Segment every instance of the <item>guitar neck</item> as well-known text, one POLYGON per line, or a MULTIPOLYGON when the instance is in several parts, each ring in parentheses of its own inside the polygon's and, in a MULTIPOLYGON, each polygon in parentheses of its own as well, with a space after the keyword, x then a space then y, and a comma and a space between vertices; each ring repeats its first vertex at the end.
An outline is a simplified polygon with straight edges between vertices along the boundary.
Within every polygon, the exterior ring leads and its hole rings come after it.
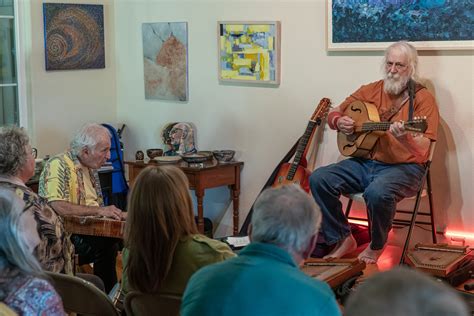
POLYGON ((313 132, 315 127, 320 124, 320 119, 316 120, 318 121, 309 121, 307 127, 298 144, 293 162, 288 174, 289 177, 294 175, 300 163, 313 132))
MULTIPOLYGON (((392 122, 366 122, 362 124, 360 131, 360 132, 381 131, 388 131, 392 122)), ((408 124, 411 124, 411 122, 405 122, 405 129, 409 131, 418 131, 418 129, 414 128, 413 128, 408 124)))
POLYGON ((366 122, 364 123, 363 123, 361 128, 361 132, 378 131, 385 131, 389 129, 391 124, 391 122, 366 122))

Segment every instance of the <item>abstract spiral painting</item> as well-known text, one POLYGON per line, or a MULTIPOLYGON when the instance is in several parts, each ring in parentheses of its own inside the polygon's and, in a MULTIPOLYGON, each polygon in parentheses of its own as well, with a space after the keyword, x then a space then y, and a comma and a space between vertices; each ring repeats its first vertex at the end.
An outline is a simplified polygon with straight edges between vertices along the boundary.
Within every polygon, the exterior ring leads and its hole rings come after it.
POLYGON ((103 5, 73 4, 51 3, 44 3, 43 6, 46 70, 68 70, 105 68, 104 27, 103 5))
POLYGON ((142 25, 143 47, 144 69, 145 95, 145 99, 156 99, 180 101, 188 101, 188 64, 187 59, 188 51, 187 22, 158 22, 156 23, 145 23, 142 25))

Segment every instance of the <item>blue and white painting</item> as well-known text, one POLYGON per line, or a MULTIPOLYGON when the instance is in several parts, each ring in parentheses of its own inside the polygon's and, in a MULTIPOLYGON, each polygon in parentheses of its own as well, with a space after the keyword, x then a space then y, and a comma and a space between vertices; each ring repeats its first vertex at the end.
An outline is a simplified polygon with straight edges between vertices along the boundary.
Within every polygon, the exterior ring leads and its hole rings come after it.
POLYGON ((392 42, 400 40, 407 40, 413 42, 448 41, 474 41, 474 0, 334 0, 329 2, 330 16, 329 34, 333 44, 344 43, 363 43, 392 42))

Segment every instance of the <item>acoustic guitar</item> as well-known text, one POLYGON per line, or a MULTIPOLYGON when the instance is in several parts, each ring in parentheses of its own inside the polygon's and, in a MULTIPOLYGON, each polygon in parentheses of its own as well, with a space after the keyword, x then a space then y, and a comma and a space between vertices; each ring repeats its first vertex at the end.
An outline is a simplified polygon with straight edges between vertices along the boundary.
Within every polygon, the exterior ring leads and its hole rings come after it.
POLYGON ((298 143, 293 162, 281 164, 277 175, 272 186, 273 187, 278 187, 282 185, 293 184, 293 183, 298 184, 307 192, 309 192, 309 177, 311 173, 307 168, 306 156, 308 144, 313 135, 316 126, 320 125, 323 117, 328 113, 331 102, 329 98, 323 98, 309 120, 305 131, 298 143))
MULTIPOLYGON (((354 126, 354 134, 348 135, 338 131, 337 142, 340 153, 345 156, 360 157, 364 157, 372 150, 380 136, 389 129, 392 122, 380 122, 380 120, 377 108, 373 104, 360 101, 355 101, 346 108, 343 114, 350 117, 355 121, 354 126)), ((426 119, 416 119, 404 122, 405 129, 408 131, 422 133, 426 131, 427 127, 426 119)))

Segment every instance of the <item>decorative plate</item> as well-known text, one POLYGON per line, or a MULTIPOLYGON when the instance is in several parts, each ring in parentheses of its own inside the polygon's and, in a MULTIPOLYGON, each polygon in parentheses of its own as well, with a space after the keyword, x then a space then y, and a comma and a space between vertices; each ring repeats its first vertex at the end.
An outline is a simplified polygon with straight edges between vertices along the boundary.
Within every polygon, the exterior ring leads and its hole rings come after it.
POLYGON ((176 163, 180 161, 181 159, 181 157, 179 156, 158 156, 160 157, 155 157, 154 160, 160 163, 176 163))

